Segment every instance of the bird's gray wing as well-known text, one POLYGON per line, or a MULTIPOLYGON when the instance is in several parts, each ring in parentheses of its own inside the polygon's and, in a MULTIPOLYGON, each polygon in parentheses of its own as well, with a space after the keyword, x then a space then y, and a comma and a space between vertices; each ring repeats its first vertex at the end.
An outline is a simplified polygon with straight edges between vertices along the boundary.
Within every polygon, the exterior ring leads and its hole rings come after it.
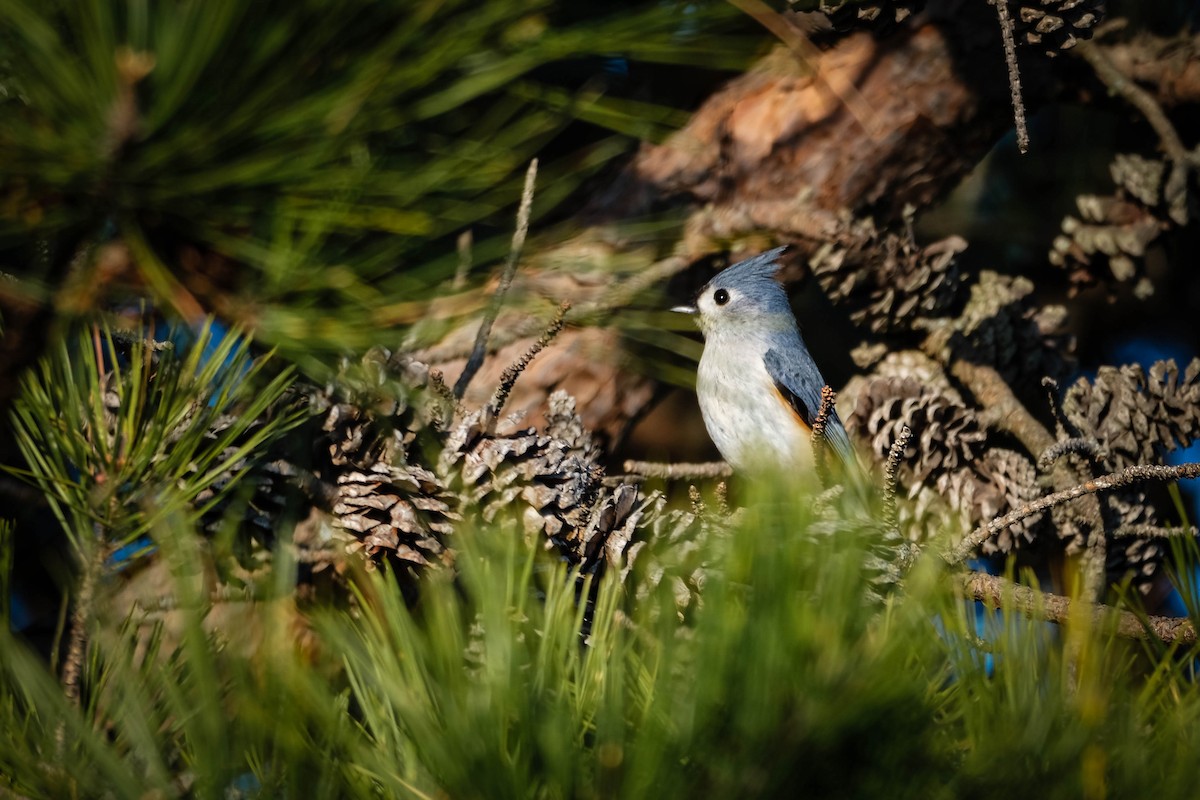
MULTIPOLYGON (((786 362, 776 349, 768 349, 764 358, 765 365, 769 374, 781 396, 789 403, 802 422, 811 429, 819 412, 821 401, 821 391, 824 385, 822 378, 812 364, 786 362)), ((852 468, 858 465, 846 431, 835 409, 831 411, 825 430, 825 439, 847 467, 852 468)))

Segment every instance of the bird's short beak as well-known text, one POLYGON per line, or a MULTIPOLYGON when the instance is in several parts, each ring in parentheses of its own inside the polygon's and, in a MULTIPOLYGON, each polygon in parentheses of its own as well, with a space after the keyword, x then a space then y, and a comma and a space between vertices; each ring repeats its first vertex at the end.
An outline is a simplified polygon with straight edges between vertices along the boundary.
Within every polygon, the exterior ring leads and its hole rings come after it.
POLYGON ((685 305, 680 305, 669 309, 673 312, 682 313, 693 315, 697 314, 697 309, 695 306, 685 305))

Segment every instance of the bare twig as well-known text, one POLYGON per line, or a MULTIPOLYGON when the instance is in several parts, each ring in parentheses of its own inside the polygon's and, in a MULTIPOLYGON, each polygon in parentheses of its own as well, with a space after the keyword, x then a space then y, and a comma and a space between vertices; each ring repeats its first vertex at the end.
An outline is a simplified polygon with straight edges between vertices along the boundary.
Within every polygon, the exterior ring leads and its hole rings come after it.
POLYGON ((1090 613, 1094 625, 1104 625, 1115 613, 1117 626, 1116 633, 1121 636, 1135 639, 1158 638, 1164 642, 1190 644, 1197 640, 1195 627, 1187 617, 1142 616, 1099 603, 1081 603, 1064 596, 1040 592, 1029 587, 1016 584, 1001 577, 978 572, 971 572, 961 577, 962 584, 968 595, 999 607, 1017 611, 1029 617, 1060 623, 1068 620, 1080 608, 1090 613))
POLYGON ((1088 533, 1084 554, 1081 560, 1083 579, 1082 596, 1096 600, 1101 599, 1104 588, 1107 564, 1107 553, 1108 539, 1106 533, 1108 526, 1095 526, 1088 533))
POLYGON ((898 528, 897 493, 897 485, 899 466, 912 435, 911 429, 906 425, 902 425, 895 440, 890 447, 884 470, 884 522, 890 530, 898 528))
POLYGON ((1120 96, 1142 113, 1159 137, 1166 153, 1178 165, 1197 165, 1197 159, 1184 145, 1178 133, 1159 103, 1153 97, 1117 68, 1103 47, 1093 42, 1081 41, 1074 51, 1086 60, 1095 71, 1097 76, 1113 94, 1120 96))
POLYGON ((649 478, 655 478, 669 480, 686 480, 730 477, 733 473, 731 467, 726 462, 684 463, 667 463, 626 460, 623 467, 626 472, 649 478))
POLYGON ((1077 438, 1082 437, 1082 433, 1067 416, 1062 407, 1059 391, 1058 381, 1046 375, 1041 382, 1047 394, 1047 403, 1059 428, 1058 433, 1059 439, 1068 438, 1077 438))
POLYGON ((110 329, 106 332, 114 341, 129 345, 140 345, 146 349, 155 352, 170 350, 174 349, 174 343, 169 340, 157 340, 152 337, 142 336, 140 331, 125 331, 118 329, 110 329))
POLYGON ((472 265, 473 232, 469 229, 460 234, 457 240, 457 249, 459 260, 455 275, 452 284, 453 290, 457 291, 462 289, 466 284, 466 279, 472 265))
POLYGON ((1061 440, 1042 453, 1038 460, 1038 467, 1043 470, 1051 468, 1058 459, 1068 454, 1074 454, 1086 457, 1091 463, 1097 463, 1106 459, 1106 452, 1097 440, 1093 437, 1074 437, 1061 440))
POLYGON ((491 330, 514 276, 528 232, 538 161, 533 158, 528 168, 509 255, 496 290, 481 322, 474 345, 467 362, 454 387, 455 397, 462 398, 469 384, 483 363, 491 330))
POLYGON ((950 563, 959 563, 968 557, 977 547, 1002 530, 1021 520, 1045 510, 1084 496, 1119 488, 1146 481, 1170 481, 1200 477, 1200 463, 1188 463, 1176 466, 1152 465, 1139 465, 1092 479, 1071 488, 1039 498, 1004 516, 997 518, 978 528, 966 537, 945 556, 950 563))
POLYGON ((106 557, 106 551, 102 537, 98 536, 91 559, 84 566, 71 618, 68 649, 64 662, 62 678, 64 692, 71 703, 78 708, 80 696, 79 680, 82 669, 87 638, 87 629, 92 613, 92 603, 94 598, 95 586, 106 557))
POLYGON ((1011 388, 1001 375, 992 367, 973 363, 961 358, 954 358, 949 365, 949 372, 967 387, 982 410, 981 417, 985 424, 993 425, 1014 435, 1030 453, 1042 453, 1055 444, 1055 438, 1026 408, 1014 395, 1011 388))
POLYGON ((989 0, 996 6, 1002 37, 1009 80, 1018 148, 1022 154, 1027 153, 1029 145, 1029 138, 1023 101, 1019 69, 1016 57, 1016 49, 1013 32, 1013 25, 1008 8, 1007 0, 989 0))
POLYGON ((836 400, 836 394, 829 385, 824 385, 821 391, 821 400, 818 412, 814 420, 811 431, 811 444, 814 456, 814 467, 822 486, 828 488, 830 484, 830 475, 827 460, 828 444, 826 430, 830 419, 834 412, 834 404, 836 400))
POLYGON ((1127 524, 1116 527, 1113 533, 1113 537, 1146 538, 1169 538, 1192 537, 1200 536, 1200 530, 1195 526, 1186 526, 1170 527, 1148 524, 1127 524))
MULTIPOLYGON (((258 598, 259 593, 253 584, 241 587, 225 584, 215 587, 209 591, 206 602, 208 607, 228 604, 247 603, 255 602, 258 598)), ((165 594, 146 601, 138 601, 138 607, 148 614, 160 614, 174 611, 184 606, 177 596, 170 594, 165 594)), ((303 557, 297 557, 297 562, 303 562, 303 557)))
MULTIPOLYGON (((1031 454, 1040 454, 1055 446, 1055 438, 1028 410, 1016 397, 1009 385, 994 367, 978 364, 960 358, 951 360, 948 371, 967 387, 983 411, 980 416, 982 422, 1013 434, 1031 454)), ((1065 461, 1058 461, 1051 474, 1054 487, 1060 491, 1070 491, 1080 483, 1096 477, 1094 473, 1078 470, 1065 461)), ((1105 531, 1102 505, 1092 496, 1081 501, 1080 518, 1087 525, 1089 546, 1105 531)), ((932 334, 925 346, 934 347, 936 340, 932 334)), ((936 359, 939 355, 936 350, 931 355, 936 359)))
POLYGON ((524 370, 543 349, 548 346, 563 328, 565 316, 571 307, 570 302, 563 302, 551 323, 539 338, 522 357, 505 369, 501 376, 500 381, 486 409, 485 417, 494 420, 502 410, 516 381, 524 370))

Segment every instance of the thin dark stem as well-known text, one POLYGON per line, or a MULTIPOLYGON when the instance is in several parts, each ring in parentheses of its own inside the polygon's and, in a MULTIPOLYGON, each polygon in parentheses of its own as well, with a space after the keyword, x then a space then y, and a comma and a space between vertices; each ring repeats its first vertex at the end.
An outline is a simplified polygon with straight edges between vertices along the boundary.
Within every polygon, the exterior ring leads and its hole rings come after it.
POLYGON ((1058 459, 1068 454, 1074 454, 1086 457, 1091 462, 1099 463, 1105 459, 1105 453, 1102 447, 1094 437, 1073 437, 1059 441, 1042 453, 1038 460, 1039 469, 1045 470, 1051 468, 1058 459))
POLYGON ((532 159, 527 171, 510 252, 496 290, 493 295, 480 325, 472 351, 454 387, 454 393, 457 398, 462 398, 471 381, 482 365, 486 354, 490 333, 515 274, 528 231, 538 164, 537 159, 532 159))

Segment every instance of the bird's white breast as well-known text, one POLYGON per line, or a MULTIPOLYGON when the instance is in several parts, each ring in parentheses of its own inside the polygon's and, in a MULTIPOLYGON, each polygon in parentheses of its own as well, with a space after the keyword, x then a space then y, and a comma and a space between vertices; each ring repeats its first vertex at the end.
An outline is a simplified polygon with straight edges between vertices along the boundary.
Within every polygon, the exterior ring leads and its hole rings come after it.
POLYGON ((755 341, 707 341, 699 366, 697 377, 697 395, 707 430, 724 458, 738 471, 777 467, 787 468, 808 467, 813 459, 809 432, 779 393, 764 364, 762 347, 755 341))

